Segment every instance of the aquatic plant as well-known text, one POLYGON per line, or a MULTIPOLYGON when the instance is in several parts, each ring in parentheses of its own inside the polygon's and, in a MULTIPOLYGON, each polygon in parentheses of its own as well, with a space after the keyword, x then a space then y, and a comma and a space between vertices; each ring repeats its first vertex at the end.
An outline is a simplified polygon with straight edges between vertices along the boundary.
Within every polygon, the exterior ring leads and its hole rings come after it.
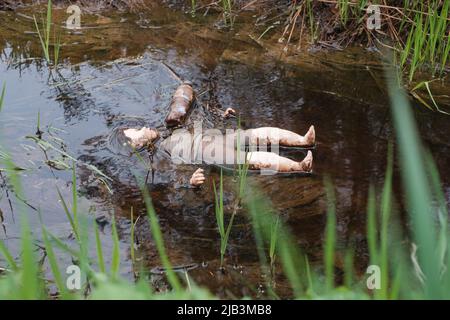
MULTIPOLYGON (((34 23, 40 41, 41 47, 43 51, 45 60, 50 64, 52 63, 50 56, 50 38, 52 26, 52 1, 48 0, 47 7, 47 12, 45 22, 43 19, 41 29, 39 26, 36 18, 33 14, 34 23)), ((56 36, 56 32, 54 29, 54 37, 56 42, 53 44, 54 52, 54 56, 53 65, 57 65, 59 60, 60 48, 61 44, 60 40, 60 36, 56 36)))
POLYGON ((215 212, 216 220, 220 236, 221 243, 220 244, 220 267, 223 268, 224 258, 225 253, 227 248, 229 236, 231 231, 236 211, 237 210, 233 210, 233 212, 225 230, 224 211, 224 204, 223 181, 223 173, 221 169, 219 185, 219 191, 216 187, 214 180, 213 184, 215 199, 215 212))

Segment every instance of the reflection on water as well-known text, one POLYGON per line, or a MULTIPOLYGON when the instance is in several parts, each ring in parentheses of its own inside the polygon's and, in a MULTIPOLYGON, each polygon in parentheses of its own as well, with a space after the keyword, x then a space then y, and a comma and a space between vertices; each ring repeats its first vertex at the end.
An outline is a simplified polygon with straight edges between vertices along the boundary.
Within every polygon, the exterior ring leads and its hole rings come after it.
MULTIPOLYGON (((116 139, 119 128, 145 125, 158 128, 166 134, 163 123, 172 92, 179 83, 178 77, 193 81, 200 103, 189 120, 201 119, 220 128, 237 128, 236 120, 222 120, 219 114, 227 107, 238 109, 244 127, 276 126, 304 134, 311 123, 316 126, 319 147, 314 151, 316 176, 306 177, 251 176, 295 234, 298 243, 310 256, 313 262, 321 259, 326 206, 322 182, 324 175, 331 175, 337 191, 339 249, 355 246, 357 263, 361 268, 366 263, 365 226, 366 201, 369 184, 381 185, 385 171, 387 144, 393 137, 389 108, 380 66, 371 54, 351 49, 343 53, 300 54, 278 60, 273 40, 262 43, 245 38, 242 34, 253 26, 246 22, 236 25, 234 32, 217 30, 211 17, 191 19, 188 15, 156 6, 153 11, 137 14, 109 13, 85 16, 87 28, 80 34, 65 34, 62 52, 65 62, 58 70, 48 70, 41 62, 39 45, 26 9, 20 17, 11 12, 2 12, 0 22, 1 80, 8 84, 5 105, 0 119, 2 146, 11 153, 17 165, 26 169, 22 174, 33 230, 39 235, 40 227, 37 211, 41 210, 43 220, 50 231, 69 242, 70 228, 57 197, 56 185, 66 199, 71 199, 71 172, 64 167, 73 165, 70 157, 76 159, 80 209, 104 226, 105 252, 111 252, 109 217, 116 214, 122 245, 122 275, 132 277, 129 253, 131 207, 135 217, 144 213, 143 202, 134 176, 146 179, 160 221, 170 258, 174 265, 197 265, 188 273, 199 283, 222 295, 229 291, 236 295, 255 294, 262 281, 250 223, 244 214, 238 215, 230 238, 226 274, 218 272, 219 242, 214 213, 212 179, 218 179, 218 169, 205 167, 209 180, 200 190, 188 188, 188 179, 197 167, 193 165, 176 166, 158 151, 152 158, 145 152, 141 153, 145 165, 116 139), (53 146, 44 152, 34 141, 27 138, 36 134, 38 118, 43 139, 53 146), (89 165, 101 170, 109 179, 101 175, 89 165)), ((448 179, 449 129, 443 116, 417 107, 417 117, 422 134, 438 163, 447 195, 450 200, 450 183, 448 179)), ((142 217, 135 221, 139 259, 151 268, 160 266, 147 221, 142 217)), ((0 203, 4 216, 6 234, 0 230, 0 237, 17 252, 20 226, 8 202, 16 209, 17 202, 3 191, 0 203)), ((225 177, 225 206, 230 213, 235 182, 231 174, 225 177)), ((277 289, 283 297, 289 294, 286 283, 280 278, 277 289)), ((304 152, 286 152, 286 156, 295 159, 304 158, 304 152)), ((63 12, 57 11, 56 15, 62 22, 63 12)), ((399 190, 398 173, 394 189, 399 190)))

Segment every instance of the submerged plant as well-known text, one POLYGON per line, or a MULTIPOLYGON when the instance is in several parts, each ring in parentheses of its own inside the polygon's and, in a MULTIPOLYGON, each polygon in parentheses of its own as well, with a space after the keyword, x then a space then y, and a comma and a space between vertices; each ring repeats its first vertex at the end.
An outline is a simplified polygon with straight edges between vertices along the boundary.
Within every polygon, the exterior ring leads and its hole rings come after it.
MULTIPOLYGON (((422 66, 428 65, 432 72, 433 76, 438 72, 441 77, 445 69, 450 51, 450 35, 448 31, 450 24, 449 18, 450 6, 450 1, 444 1, 441 8, 438 1, 429 1, 427 4, 423 2, 417 2, 412 4, 412 8, 407 8, 403 9, 414 13, 413 23, 408 23, 409 27, 407 39, 405 45, 401 48, 400 59, 402 68, 408 67, 409 71, 409 81, 412 82, 415 74, 422 66)), ((403 23, 407 24, 405 17, 403 23)))

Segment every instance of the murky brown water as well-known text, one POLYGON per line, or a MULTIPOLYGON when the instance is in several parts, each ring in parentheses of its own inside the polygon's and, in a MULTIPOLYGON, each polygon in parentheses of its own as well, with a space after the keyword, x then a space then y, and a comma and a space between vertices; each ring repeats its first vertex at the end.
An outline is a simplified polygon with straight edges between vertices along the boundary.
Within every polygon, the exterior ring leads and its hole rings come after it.
MULTIPOLYGON (((51 148, 46 154, 27 136, 35 135, 38 115, 44 140, 77 159, 77 175, 80 200, 79 209, 104 225, 102 236, 107 256, 111 250, 110 224, 112 213, 116 214, 121 242, 121 274, 132 279, 130 255, 130 209, 137 216, 145 211, 133 174, 145 177, 148 171, 137 158, 121 153, 111 136, 115 128, 125 125, 162 126, 172 92, 178 83, 167 65, 183 78, 193 82, 204 110, 194 110, 193 118, 204 114, 220 128, 237 128, 236 120, 222 120, 216 115, 227 107, 233 107, 241 114, 244 128, 273 125, 304 134, 311 123, 317 127, 318 146, 314 153, 316 174, 311 177, 252 177, 291 228, 298 242, 313 262, 321 260, 326 204, 322 183, 325 174, 332 177, 337 193, 339 251, 354 246, 357 266, 366 265, 365 223, 366 199, 370 182, 380 187, 384 177, 388 141, 393 138, 387 94, 383 85, 382 69, 376 55, 360 49, 350 49, 343 52, 299 53, 285 57, 275 35, 266 40, 253 40, 247 34, 261 34, 250 18, 238 21, 233 31, 218 30, 216 16, 196 17, 156 5, 152 10, 134 14, 105 12, 101 15, 83 15, 83 30, 79 35, 63 31, 62 66, 50 72, 40 60, 42 56, 29 9, 24 9, 20 15, 10 12, 0 12, 1 82, 8 84, 5 104, 0 118, 2 146, 12 155, 17 165, 28 170, 21 171, 33 232, 40 237, 39 210, 42 214, 43 222, 52 233, 69 242, 70 227, 57 196, 56 185, 67 200, 71 199, 71 171, 52 168, 45 163, 49 158, 61 169, 61 161, 71 166, 72 161, 51 148), (94 165, 113 180, 102 181, 101 176, 84 164, 94 165)), ((187 165, 177 166, 156 154, 148 184, 161 225, 169 257, 174 265, 199 264, 189 275, 198 283, 223 296, 256 295, 258 286, 263 283, 250 224, 244 215, 238 216, 230 238, 226 261, 226 275, 219 272, 219 238, 214 215, 212 179, 218 179, 217 170, 206 168, 209 180, 200 191, 187 188, 189 177, 197 167, 187 165)), ((450 199, 448 117, 417 106, 416 113, 422 135, 437 161, 448 200, 450 199)), ((18 255, 20 232, 14 196, 3 187, 0 202, 6 233, 0 230, 0 237, 18 255)), ((136 240, 139 259, 151 268, 160 266, 147 221, 140 217, 136 224, 136 240)), ((434 83, 443 108, 450 107, 447 84, 434 83)), ((225 178, 226 204, 232 200, 233 176, 225 178)), ((277 290, 283 296, 290 295, 286 284, 280 277, 277 290)), ((58 9, 56 21, 64 21, 65 13, 58 9)), ((305 154, 297 152, 286 155, 300 159, 305 154)), ((395 183, 398 192, 399 184, 397 173, 395 183)), ((61 265, 70 263, 61 257, 61 265)))

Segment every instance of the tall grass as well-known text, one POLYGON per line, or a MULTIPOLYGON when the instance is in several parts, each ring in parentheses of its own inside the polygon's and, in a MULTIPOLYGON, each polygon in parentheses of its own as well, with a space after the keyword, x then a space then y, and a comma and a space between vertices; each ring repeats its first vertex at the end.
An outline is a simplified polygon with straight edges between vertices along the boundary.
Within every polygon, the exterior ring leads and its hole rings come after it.
POLYGON ((400 49, 400 60, 402 68, 408 69, 408 77, 410 82, 412 81, 416 72, 420 69, 425 67, 431 71, 433 76, 437 75, 442 76, 448 61, 448 56, 450 52, 450 39, 448 29, 450 25, 449 19, 450 5, 450 1, 444 1, 441 8, 439 1, 418 2, 420 1, 405 5, 404 12, 413 13, 414 16, 404 15, 402 23, 400 27, 400 31, 406 30, 408 34, 404 45, 400 49))
MULTIPOLYGON (((450 1, 428 0, 430 1, 404 1, 403 7, 397 7, 398 4, 392 1, 384 3, 382 18, 382 26, 390 28, 389 33, 392 38, 394 44, 398 47, 399 59, 402 68, 407 72, 409 81, 413 81, 415 73, 420 70, 430 70, 433 77, 437 75, 442 77, 446 67, 450 50, 450 35, 449 31, 450 21, 449 15, 450 9, 450 1)), ((358 5, 346 0, 337 0, 341 22, 345 25, 349 18, 349 5, 354 8, 358 7, 360 10, 351 10, 353 16, 358 17, 364 16, 365 8, 369 2, 360 0, 358 5)))
POLYGON ((356 1, 344 0, 306 0, 302 1, 293 1, 286 12, 289 14, 287 23, 281 40, 289 29, 291 30, 287 43, 289 43, 296 24, 300 26, 300 42, 304 32, 305 21, 308 29, 312 44, 318 41, 350 45, 359 40, 365 35, 368 44, 395 49, 402 69, 411 83, 414 79, 415 74, 419 71, 431 71, 433 77, 438 76, 442 78, 447 68, 450 51, 450 2, 438 0, 414 1, 406 1, 402 3, 398 1, 376 1, 360 0, 356 1), (368 30, 366 26, 368 16, 366 10, 370 4, 380 5, 381 15, 381 30, 368 30), (330 15, 322 13, 327 10, 322 4, 328 3, 330 7, 334 7, 330 15), (343 28, 335 28, 338 21, 343 28), (303 13, 301 19, 297 19, 299 13, 303 13), (335 29, 329 33, 330 27, 335 29))
POLYGON ((347 22, 349 17, 349 0, 338 0, 338 4, 339 14, 341 20, 341 24, 346 25, 347 22))

